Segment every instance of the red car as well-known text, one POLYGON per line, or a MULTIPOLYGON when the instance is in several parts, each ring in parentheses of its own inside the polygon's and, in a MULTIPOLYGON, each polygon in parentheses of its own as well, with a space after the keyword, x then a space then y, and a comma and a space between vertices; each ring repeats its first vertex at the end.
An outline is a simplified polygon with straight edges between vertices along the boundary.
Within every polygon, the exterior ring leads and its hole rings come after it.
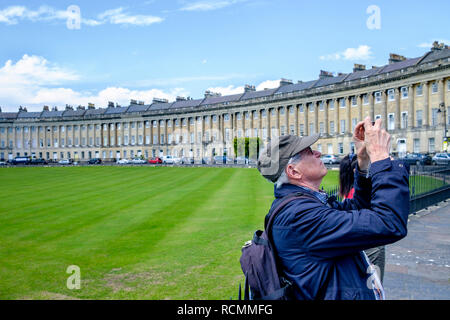
POLYGON ((151 158, 148 162, 151 164, 158 164, 162 163, 162 159, 158 157, 154 157, 156 158, 151 158))

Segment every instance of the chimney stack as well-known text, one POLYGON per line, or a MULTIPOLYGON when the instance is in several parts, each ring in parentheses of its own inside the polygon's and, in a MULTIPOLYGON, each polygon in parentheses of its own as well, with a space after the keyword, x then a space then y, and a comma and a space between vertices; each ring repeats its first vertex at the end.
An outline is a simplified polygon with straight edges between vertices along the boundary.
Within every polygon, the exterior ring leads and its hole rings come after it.
POLYGON ((366 70, 366 66, 361 64, 354 64, 353 72, 362 71, 366 70))
POLYGON ((321 79, 333 77, 333 73, 331 72, 326 71, 324 70, 320 70, 319 79, 321 79))
POLYGON ((91 103, 88 103, 88 109, 95 109, 95 104, 91 103))
POLYGON ((244 88, 244 92, 251 92, 256 91, 256 89, 254 85, 250 85, 246 84, 244 88))
POLYGON ((293 81, 288 79, 282 78, 280 81, 280 86, 289 85, 289 84, 293 84, 293 81))
POLYGON ((221 94, 220 93, 216 93, 209 90, 206 90, 204 96, 206 97, 204 98, 216 96, 221 96, 221 94))
POLYGON ((43 107, 43 111, 49 111, 49 106, 45 105, 43 107))
POLYGON ((153 103, 167 103, 168 101, 167 99, 155 98, 152 99, 153 103))
POLYGON ((176 101, 186 101, 187 99, 186 98, 181 96, 177 96, 176 99, 176 101))
POLYGON ((406 60, 406 57, 404 56, 392 53, 390 53, 389 64, 394 64, 392 63, 400 62, 406 60))

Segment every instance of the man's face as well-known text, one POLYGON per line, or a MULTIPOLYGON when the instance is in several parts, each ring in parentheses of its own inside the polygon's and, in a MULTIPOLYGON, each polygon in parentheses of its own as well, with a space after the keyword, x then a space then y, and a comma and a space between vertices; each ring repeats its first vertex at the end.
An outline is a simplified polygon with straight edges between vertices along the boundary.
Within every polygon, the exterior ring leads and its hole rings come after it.
POLYGON ((320 158, 322 154, 318 151, 314 151, 309 147, 300 152, 300 160, 295 166, 298 171, 302 173, 302 180, 307 181, 316 181, 320 180, 327 174, 327 170, 325 166, 320 158))

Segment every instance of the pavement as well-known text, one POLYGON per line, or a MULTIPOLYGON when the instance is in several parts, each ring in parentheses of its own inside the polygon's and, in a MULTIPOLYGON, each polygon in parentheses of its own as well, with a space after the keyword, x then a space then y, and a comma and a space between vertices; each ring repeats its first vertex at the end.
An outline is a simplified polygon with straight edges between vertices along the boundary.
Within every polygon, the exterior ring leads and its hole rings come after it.
POLYGON ((436 205, 420 211, 414 215, 410 215, 408 223, 408 235, 403 239, 393 244, 386 246, 386 259, 385 274, 383 284, 387 300, 450 300, 450 198, 436 205))

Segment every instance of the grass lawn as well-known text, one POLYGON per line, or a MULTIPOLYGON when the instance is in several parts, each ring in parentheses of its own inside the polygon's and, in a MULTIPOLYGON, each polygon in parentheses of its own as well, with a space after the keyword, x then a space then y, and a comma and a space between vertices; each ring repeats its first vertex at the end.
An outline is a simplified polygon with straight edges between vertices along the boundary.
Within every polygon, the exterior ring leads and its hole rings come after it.
MULTIPOLYGON (((60 299, 69 298, 92 299, 228 299, 237 297, 238 284, 244 281, 239 261, 242 244, 251 238, 254 230, 263 228, 263 220, 273 199, 273 186, 261 177, 256 169, 234 168, 133 167, 99 166, 95 167, 1 168, 0 173, 1 189, 0 202, 0 299, 60 299), (66 287, 67 269, 71 265, 78 265, 81 271, 81 290, 71 290, 66 287)), ((323 182, 325 189, 337 184, 338 171, 329 171, 323 182)))
MULTIPOLYGON (((70 298, 93 299, 223 299, 236 298, 238 285, 243 278, 239 262, 241 245, 250 239, 254 230, 263 227, 263 219, 273 199, 273 186, 262 178, 256 169, 237 168, 101 167, 6 168, 0 169, 1 189, 0 196, 0 299, 55 299, 70 298), (66 287, 67 269, 71 265, 78 265, 81 271, 81 290, 71 290, 66 287)), ((330 172, 323 184, 336 184, 337 172, 330 172)))

